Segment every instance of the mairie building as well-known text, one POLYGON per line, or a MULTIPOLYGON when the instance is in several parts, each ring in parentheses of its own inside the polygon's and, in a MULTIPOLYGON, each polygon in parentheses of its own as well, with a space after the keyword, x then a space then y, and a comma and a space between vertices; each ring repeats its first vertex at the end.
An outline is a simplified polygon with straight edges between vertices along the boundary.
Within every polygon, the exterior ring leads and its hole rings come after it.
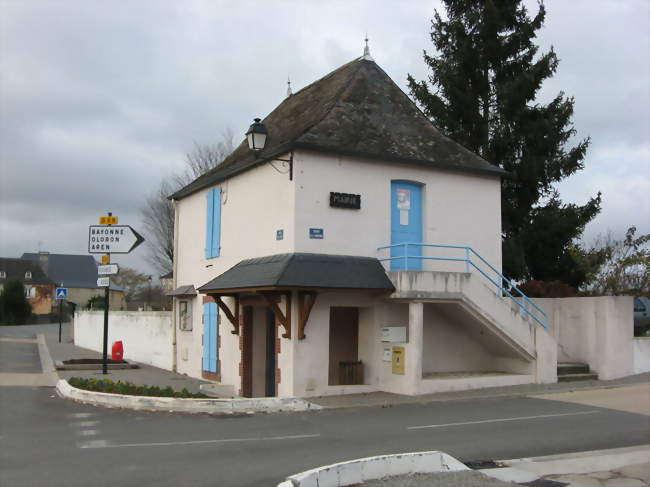
POLYGON ((171 196, 175 206, 173 291, 176 365, 178 372, 214 381, 225 395, 252 397, 302 397, 380 391, 413 395, 442 391, 556 381, 557 345, 547 330, 543 310, 501 275, 501 180, 507 173, 441 134, 412 101, 367 54, 352 61, 288 97, 268 115, 252 124, 245 140, 222 163, 171 196))

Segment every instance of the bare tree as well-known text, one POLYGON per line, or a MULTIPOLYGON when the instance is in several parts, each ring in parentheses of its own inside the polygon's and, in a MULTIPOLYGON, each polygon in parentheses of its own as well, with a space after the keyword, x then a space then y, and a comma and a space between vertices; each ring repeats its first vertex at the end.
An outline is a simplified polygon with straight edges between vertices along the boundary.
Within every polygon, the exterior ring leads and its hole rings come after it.
POLYGON ((162 180, 158 188, 148 195, 141 210, 145 231, 148 237, 146 241, 148 249, 147 259, 162 275, 171 271, 173 263, 174 229, 174 209, 173 202, 167 198, 175 192, 218 165, 232 152, 234 136, 231 129, 226 129, 221 133, 219 142, 212 145, 202 145, 195 141, 192 151, 187 153, 185 169, 180 173, 162 180))
POLYGON ((629 294, 636 295, 640 294, 649 295, 650 291, 650 250, 647 246, 650 242, 650 234, 636 236, 636 227, 632 226, 627 231, 624 239, 615 239, 611 233, 604 237, 599 236, 593 248, 605 253, 606 259, 599 271, 593 278, 586 290, 590 295, 614 295, 629 294))

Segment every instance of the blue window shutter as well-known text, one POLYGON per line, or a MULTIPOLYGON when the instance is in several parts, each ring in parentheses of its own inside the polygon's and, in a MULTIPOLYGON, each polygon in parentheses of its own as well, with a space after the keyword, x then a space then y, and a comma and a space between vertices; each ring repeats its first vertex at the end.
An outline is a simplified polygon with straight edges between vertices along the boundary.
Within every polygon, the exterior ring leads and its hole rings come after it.
POLYGON ((215 303, 213 303, 215 307, 215 335, 216 339, 215 356, 215 372, 219 372, 218 364, 219 354, 219 349, 218 344, 220 332, 219 313, 219 309, 215 303))
POLYGON ((220 254, 220 240, 221 218, 221 188, 215 188, 213 196, 213 211, 212 234, 211 257, 218 257, 220 254))
POLYGON ((202 366, 202 370, 208 371, 209 369, 210 339, 210 309, 209 307, 210 303, 204 303, 203 308, 203 343, 202 366))
POLYGON ((216 303, 209 303, 210 311, 210 326, 211 330, 210 351, 210 372, 217 372, 217 318, 217 307, 216 303))
POLYGON ((206 229, 205 258, 208 258, 212 257, 213 239, 213 224, 214 202, 214 190, 212 189, 207 192, 206 220, 206 229))

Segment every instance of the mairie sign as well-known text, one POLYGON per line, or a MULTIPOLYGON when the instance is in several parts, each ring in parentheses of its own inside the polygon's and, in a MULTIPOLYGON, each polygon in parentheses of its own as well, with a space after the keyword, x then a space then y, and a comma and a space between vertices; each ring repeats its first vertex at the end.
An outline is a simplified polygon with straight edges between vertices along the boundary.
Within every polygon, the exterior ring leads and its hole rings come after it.
POLYGON ((144 238, 128 225, 114 225, 110 226, 93 225, 89 227, 88 253, 120 253, 125 254, 130 252, 144 241, 144 238))

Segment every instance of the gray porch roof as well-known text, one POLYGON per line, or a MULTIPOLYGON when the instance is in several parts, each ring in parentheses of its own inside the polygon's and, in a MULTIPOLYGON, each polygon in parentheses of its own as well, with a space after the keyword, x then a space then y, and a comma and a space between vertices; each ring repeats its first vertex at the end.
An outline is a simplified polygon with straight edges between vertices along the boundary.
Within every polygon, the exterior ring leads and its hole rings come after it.
POLYGON ((377 290, 393 291, 394 287, 380 262, 376 258, 322 254, 300 253, 288 253, 243 260, 227 271, 199 288, 199 292, 221 291, 254 288, 318 288, 341 289, 377 290))

